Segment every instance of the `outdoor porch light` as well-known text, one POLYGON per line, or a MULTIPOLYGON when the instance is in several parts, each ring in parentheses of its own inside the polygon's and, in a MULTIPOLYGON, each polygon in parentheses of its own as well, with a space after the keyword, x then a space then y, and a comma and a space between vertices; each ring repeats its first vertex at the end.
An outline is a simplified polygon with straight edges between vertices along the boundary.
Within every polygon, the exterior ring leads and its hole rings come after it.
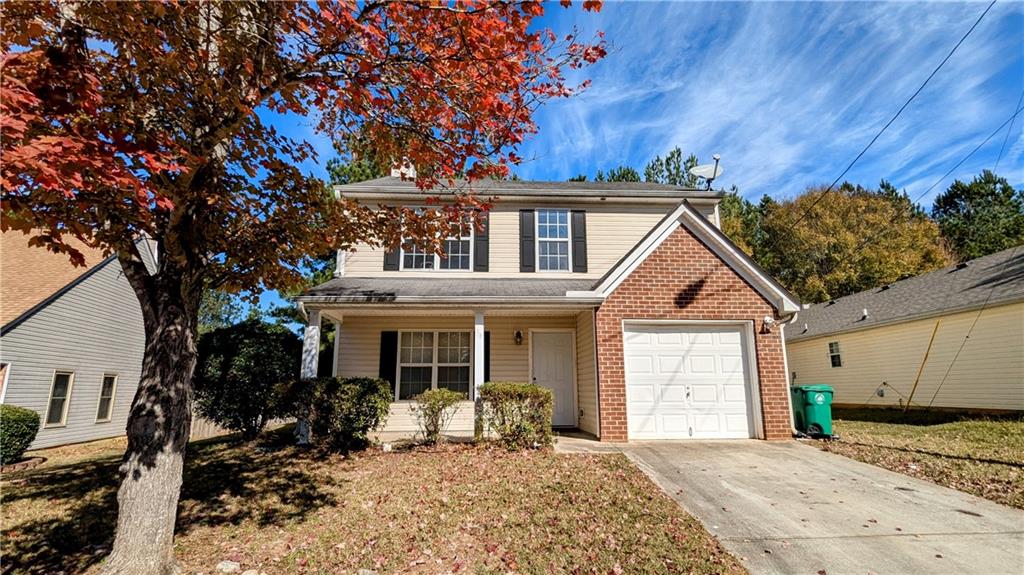
POLYGON ((521 331, 517 329, 514 333, 514 343, 517 345, 521 345, 523 341, 523 335, 521 331))

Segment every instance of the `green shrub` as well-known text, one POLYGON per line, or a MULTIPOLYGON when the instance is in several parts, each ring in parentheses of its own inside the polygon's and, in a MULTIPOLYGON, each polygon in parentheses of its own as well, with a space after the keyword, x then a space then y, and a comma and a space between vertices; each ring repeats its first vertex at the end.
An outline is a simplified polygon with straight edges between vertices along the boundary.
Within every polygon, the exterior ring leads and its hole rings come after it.
POLYGON ((279 392, 288 414, 308 423, 312 437, 344 452, 365 448, 369 442, 369 431, 380 428, 385 423, 392 399, 391 384, 384 380, 372 378, 347 378, 319 377, 291 382, 279 387, 279 392))
POLYGON ((549 446, 552 442, 551 428, 553 408, 553 395, 551 390, 534 384, 511 382, 490 382, 480 386, 480 394, 483 404, 484 419, 488 427, 496 433, 498 442, 508 449, 536 448, 549 446))
POLYGON ((13 463, 21 459, 24 452, 34 440, 40 426, 40 417, 38 413, 32 410, 16 406, 3 404, 0 408, 0 463, 5 464, 13 463))
POLYGON ((442 434, 447 428, 457 409, 458 404, 467 399, 465 394, 447 389, 436 389, 426 391, 414 397, 416 403, 413 410, 426 444, 435 444, 442 438, 442 434))
POLYGON ((295 377, 299 370, 302 347, 302 341, 284 326, 267 323, 257 319, 210 331, 201 336, 198 345, 199 357, 194 379, 196 407, 199 414, 223 427, 241 433, 244 440, 254 440, 271 419, 282 416, 280 403, 275 391, 277 385, 295 377))

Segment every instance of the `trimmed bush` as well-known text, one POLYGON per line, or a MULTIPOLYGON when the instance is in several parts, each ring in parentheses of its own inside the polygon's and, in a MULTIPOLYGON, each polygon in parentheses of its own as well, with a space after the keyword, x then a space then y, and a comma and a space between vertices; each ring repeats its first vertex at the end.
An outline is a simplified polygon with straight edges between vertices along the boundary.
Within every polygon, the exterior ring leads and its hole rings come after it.
POLYGON ((391 384, 384 380, 372 378, 347 378, 319 377, 291 382, 278 388, 289 415, 307 421, 314 440, 326 442, 331 447, 345 452, 365 448, 369 443, 369 432, 383 426, 386 421, 392 399, 391 384))
POLYGON ((40 425, 40 417, 38 413, 32 410, 11 405, 1 404, 0 409, 0 464, 8 464, 13 463, 21 459, 24 452, 35 439, 40 425))
POLYGON ((302 347, 302 341, 286 327, 268 323, 255 319, 207 332, 201 336, 198 345, 199 356, 194 381, 197 413, 227 429, 240 433, 246 441, 255 439, 271 419, 282 416, 276 389, 279 384, 294 378, 299 369, 302 347))
POLYGON ((435 444, 444 437, 442 435, 455 415, 459 403, 467 399, 465 394, 447 389, 432 389, 424 392, 414 397, 416 403, 413 410, 425 442, 429 444, 435 444))
POLYGON ((484 419, 488 427, 496 433, 498 442, 509 450, 513 450, 546 447, 552 445, 552 434, 553 394, 551 390, 534 384, 514 382, 488 382, 480 387, 480 394, 483 404, 484 419))

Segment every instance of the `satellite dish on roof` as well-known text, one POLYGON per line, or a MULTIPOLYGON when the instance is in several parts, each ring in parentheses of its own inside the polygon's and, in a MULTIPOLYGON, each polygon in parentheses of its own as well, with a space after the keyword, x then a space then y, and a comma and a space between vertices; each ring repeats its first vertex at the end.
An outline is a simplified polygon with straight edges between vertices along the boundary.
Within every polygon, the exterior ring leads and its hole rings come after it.
POLYGON ((689 170, 690 174, 696 177, 703 179, 707 184, 707 189, 710 189, 713 181, 722 174, 722 169, 719 164, 720 156, 716 153, 713 157, 715 164, 707 164, 695 166, 689 170))

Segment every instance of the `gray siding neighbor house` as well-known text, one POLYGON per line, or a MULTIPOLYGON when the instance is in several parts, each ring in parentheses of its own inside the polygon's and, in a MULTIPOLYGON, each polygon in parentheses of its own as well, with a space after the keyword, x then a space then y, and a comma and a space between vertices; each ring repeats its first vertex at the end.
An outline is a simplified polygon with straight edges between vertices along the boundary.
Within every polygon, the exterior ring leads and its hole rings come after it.
MULTIPOLYGON (((145 337, 140 306, 115 256, 105 257, 97 251, 83 246, 87 267, 72 267, 65 256, 27 245, 28 236, 15 232, 2 233, 1 309, 0 357, 3 385, 0 402, 32 409, 40 413, 41 425, 33 449, 124 435, 127 417, 139 380, 145 337)), ((146 258, 152 256, 145 246, 141 251, 146 258)))

